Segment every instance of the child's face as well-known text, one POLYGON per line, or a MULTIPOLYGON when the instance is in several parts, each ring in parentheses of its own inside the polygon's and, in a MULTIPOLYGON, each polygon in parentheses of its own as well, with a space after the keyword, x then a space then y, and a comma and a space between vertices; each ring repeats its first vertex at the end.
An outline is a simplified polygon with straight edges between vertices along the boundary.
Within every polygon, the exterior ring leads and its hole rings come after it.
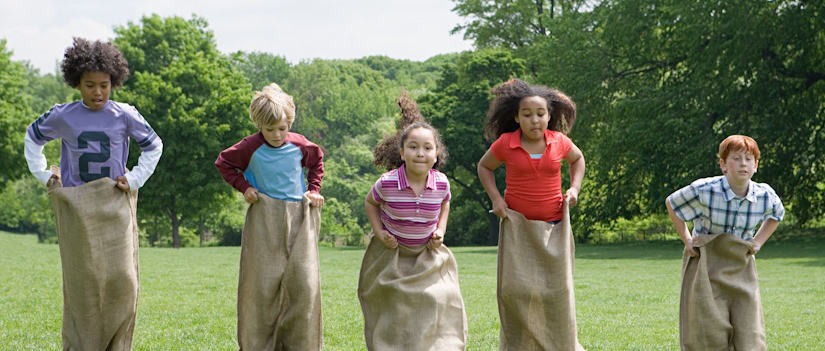
POLYGON ((519 103, 519 109, 518 114, 515 118, 516 123, 520 125, 521 132, 523 137, 529 140, 544 140, 544 131, 546 131, 550 117, 547 107, 547 101, 543 98, 539 96, 531 96, 522 99, 519 103))
POLYGON ((274 147, 279 147, 283 145, 287 136, 290 127, 286 119, 287 118, 282 118, 276 122, 263 126, 262 126, 261 130, 264 137, 267 142, 274 147))
POLYGON ((758 163, 753 154, 745 150, 733 150, 728 154, 726 158, 720 160, 720 167, 725 175, 728 177, 729 181, 740 183, 740 184, 751 179, 753 175, 757 171, 758 163))
POLYGON ((403 145, 401 152, 401 157, 405 162, 407 171, 417 175, 426 175, 434 165, 437 159, 437 149, 434 135, 432 131, 426 128, 416 128, 410 131, 403 145))
POLYGON ((93 110, 101 110, 109 99, 111 91, 111 82, 109 73, 99 72, 84 72, 81 77, 80 84, 75 88, 79 89, 84 103, 88 107, 93 110))

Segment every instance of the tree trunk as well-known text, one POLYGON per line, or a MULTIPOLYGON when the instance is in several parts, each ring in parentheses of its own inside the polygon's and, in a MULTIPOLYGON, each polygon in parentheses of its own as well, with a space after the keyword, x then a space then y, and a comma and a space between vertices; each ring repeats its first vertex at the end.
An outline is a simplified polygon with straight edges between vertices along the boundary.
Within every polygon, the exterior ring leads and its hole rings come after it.
POLYGON ((178 248, 180 248, 180 243, 179 230, 180 222, 177 218, 176 214, 173 214, 173 217, 171 222, 172 226, 173 247, 177 249, 178 248))
POLYGON ((488 220, 489 224, 488 229, 488 244, 498 246, 499 228, 499 218, 496 214, 492 213, 488 213, 488 220))
POLYGON ((169 207, 168 214, 170 218, 172 227, 172 231, 173 245, 174 248, 180 248, 180 244, 179 229, 181 223, 181 219, 178 218, 176 208, 176 198, 173 194, 171 197, 171 206, 169 207))

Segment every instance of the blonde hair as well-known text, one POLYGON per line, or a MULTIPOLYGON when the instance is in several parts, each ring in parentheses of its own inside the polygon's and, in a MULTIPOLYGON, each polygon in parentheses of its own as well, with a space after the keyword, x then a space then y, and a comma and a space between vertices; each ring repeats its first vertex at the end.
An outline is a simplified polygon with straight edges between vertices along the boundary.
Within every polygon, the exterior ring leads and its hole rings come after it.
POLYGON ((258 129, 262 129, 264 126, 276 123, 283 118, 286 119, 288 126, 291 126, 295 117, 295 107, 292 96, 286 94, 277 83, 271 83, 260 91, 256 92, 251 101, 249 111, 250 118, 258 129))

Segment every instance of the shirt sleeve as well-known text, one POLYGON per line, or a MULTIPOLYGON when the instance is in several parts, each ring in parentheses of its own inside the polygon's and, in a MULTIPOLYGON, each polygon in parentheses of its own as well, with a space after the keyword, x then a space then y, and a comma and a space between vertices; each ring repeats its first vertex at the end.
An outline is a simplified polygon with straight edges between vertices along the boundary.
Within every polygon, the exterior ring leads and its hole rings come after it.
POLYGON ((47 112, 41 116, 28 126, 27 130, 27 134, 32 141, 38 145, 43 145, 52 140, 60 137, 57 126, 59 118, 55 112, 57 105, 56 105, 47 112))
POLYGON ((321 187, 321 183, 324 175, 323 152, 319 146, 311 142, 307 138, 302 138, 301 142, 299 146, 302 152, 302 167, 307 168, 308 170, 306 178, 307 178, 307 190, 312 193, 318 193, 321 187))
POLYGON ((766 206, 766 210, 762 217, 762 221, 773 219, 780 223, 784 219, 785 211, 783 204, 781 200, 772 188, 768 187, 769 188, 768 195, 769 193, 768 200, 769 204, 766 206))
POLYGON ((248 166, 253 153, 263 143, 253 143, 252 137, 247 137, 229 148, 221 152, 215 162, 215 166, 221 174, 224 180, 239 192, 243 193, 251 186, 244 176, 243 173, 248 166))
POLYGON ((47 184, 49 179, 52 175, 51 171, 47 170, 47 160, 43 153, 44 146, 38 144, 32 140, 30 134, 26 133, 24 140, 24 155, 28 165, 29 170, 35 178, 45 185, 47 184))
POLYGON ((682 220, 686 222, 692 221, 700 216, 702 212, 699 194, 696 184, 692 184, 678 190, 670 195, 667 199, 673 209, 675 214, 682 220))
POLYGON ((128 130, 127 133, 136 141, 143 152, 152 150, 158 147, 162 147, 162 142, 159 137, 140 113, 133 107, 127 113, 128 118, 127 123, 128 130))
POLYGON ((129 184, 131 190, 141 188, 154 172, 162 154, 163 144, 161 139, 141 115, 134 108, 129 115, 128 132, 131 137, 138 142, 141 152, 138 161, 138 165, 125 175, 129 184))
POLYGON ((378 203, 382 203, 385 202, 385 201, 381 192, 381 185, 383 177, 383 176, 376 181, 371 189, 372 199, 378 203))
POLYGON ((561 156, 562 158, 566 158, 568 156, 569 152, 572 148, 573 144, 572 140, 566 135, 560 132, 559 133, 559 138, 558 138, 561 144, 562 148, 562 152, 561 156))
POLYGON ((506 137, 507 134, 503 134, 490 146, 490 150, 493 155, 498 161, 503 162, 506 160, 507 153, 509 146, 509 140, 504 140, 509 138, 506 137))
POLYGON ((449 202, 451 199, 451 185, 445 174, 445 176, 444 177, 447 188, 446 190, 446 194, 442 202, 442 203, 447 202, 449 202))

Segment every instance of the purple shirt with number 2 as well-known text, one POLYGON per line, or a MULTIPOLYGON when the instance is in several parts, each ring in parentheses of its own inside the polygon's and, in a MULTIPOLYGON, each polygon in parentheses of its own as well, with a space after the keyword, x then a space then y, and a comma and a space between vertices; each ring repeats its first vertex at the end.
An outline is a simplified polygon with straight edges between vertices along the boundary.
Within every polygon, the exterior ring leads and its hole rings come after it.
POLYGON ((52 140, 60 138, 62 142, 61 159, 60 163, 63 186, 68 187, 78 186, 100 178, 107 177, 114 179, 125 174, 129 148, 129 137, 133 138, 144 152, 152 150, 160 146, 160 139, 145 120, 133 106, 109 100, 101 110, 92 110, 79 101, 56 105, 27 128, 28 136, 39 145, 43 145, 52 140))

